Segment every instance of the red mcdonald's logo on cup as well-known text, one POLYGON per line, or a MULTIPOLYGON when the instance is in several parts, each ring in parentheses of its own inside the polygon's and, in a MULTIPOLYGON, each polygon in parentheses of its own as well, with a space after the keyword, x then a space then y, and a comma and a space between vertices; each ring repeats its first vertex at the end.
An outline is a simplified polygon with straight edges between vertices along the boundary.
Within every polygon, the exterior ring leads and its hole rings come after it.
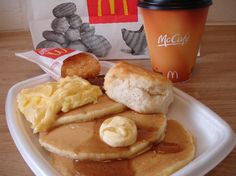
POLYGON ((47 48, 44 48, 40 49, 36 49, 35 52, 40 55, 43 56, 47 57, 51 59, 57 59, 59 57, 69 53, 73 52, 74 50, 66 48, 52 48, 54 49, 47 48))
POLYGON ((89 16, 89 22, 92 23, 104 23, 123 22, 134 22, 138 21, 137 8, 137 0, 87 0, 89 16))

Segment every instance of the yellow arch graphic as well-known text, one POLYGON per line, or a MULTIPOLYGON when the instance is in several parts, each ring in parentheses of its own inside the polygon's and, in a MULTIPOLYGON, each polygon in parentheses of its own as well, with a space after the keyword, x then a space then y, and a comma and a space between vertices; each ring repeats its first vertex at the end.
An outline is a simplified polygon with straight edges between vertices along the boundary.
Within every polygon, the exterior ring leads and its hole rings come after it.
POLYGON ((59 49, 47 52, 48 54, 57 56, 62 54, 67 53, 67 50, 62 48, 59 49))
POLYGON ((102 0, 98 0, 98 16, 102 16, 102 0))
POLYGON ((129 14, 128 9, 128 7, 127 0, 123 0, 123 3, 124 15, 128 16, 127 15, 129 14))
POLYGON ((110 12, 111 14, 115 14, 115 0, 109 0, 110 12))
MULTIPOLYGON (((114 13, 115 15, 115 0, 109 0, 110 13, 113 15, 114 13)), ((129 13, 127 0, 123 0, 123 4, 124 14, 125 15, 127 16, 129 13)), ((102 0, 98 0, 98 16, 102 16, 102 0)))

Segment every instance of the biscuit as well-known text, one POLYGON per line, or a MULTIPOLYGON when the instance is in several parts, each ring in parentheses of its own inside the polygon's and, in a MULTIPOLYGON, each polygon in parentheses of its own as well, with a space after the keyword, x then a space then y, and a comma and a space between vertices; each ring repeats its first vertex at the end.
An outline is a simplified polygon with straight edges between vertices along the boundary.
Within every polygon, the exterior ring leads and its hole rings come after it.
POLYGON ((150 71, 144 69, 130 64, 125 62, 119 62, 109 70, 105 76, 104 87, 107 95, 112 99, 116 101, 125 105, 131 109, 140 113, 167 113, 169 105, 173 102, 173 94, 172 85, 170 81, 166 78, 160 74, 150 71))

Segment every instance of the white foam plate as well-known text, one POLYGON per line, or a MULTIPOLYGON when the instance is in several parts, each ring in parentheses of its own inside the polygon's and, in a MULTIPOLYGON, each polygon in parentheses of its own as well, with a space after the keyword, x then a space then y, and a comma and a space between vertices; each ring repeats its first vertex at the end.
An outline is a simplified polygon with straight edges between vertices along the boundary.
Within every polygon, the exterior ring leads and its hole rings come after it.
MULTIPOLYGON (((173 176, 190 176, 188 175, 200 176, 204 175, 217 165, 221 161, 232 151, 235 146, 236 142, 235 134, 227 123, 216 114, 204 105, 182 91, 175 88, 174 91, 175 95, 175 99, 169 110, 168 116, 178 121, 193 134, 196 140, 197 150, 195 159, 183 168, 173 174, 173 176)), ((27 87, 31 87, 45 82, 52 81, 48 75, 44 74, 18 83, 11 87, 8 93, 5 108, 8 127, 12 137, 19 151, 24 159, 36 176, 48 176, 50 175, 57 176, 61 175, 50 165, 50 159, 47 153, 40 145, 38 141, 38 136, 33 134, 29 124, 22 115, 18 112, 17 108, 16 97, 20 90, 27 87)), ((106 62, 102 62, 102 69, 104 73, 112 65, 106 62)))

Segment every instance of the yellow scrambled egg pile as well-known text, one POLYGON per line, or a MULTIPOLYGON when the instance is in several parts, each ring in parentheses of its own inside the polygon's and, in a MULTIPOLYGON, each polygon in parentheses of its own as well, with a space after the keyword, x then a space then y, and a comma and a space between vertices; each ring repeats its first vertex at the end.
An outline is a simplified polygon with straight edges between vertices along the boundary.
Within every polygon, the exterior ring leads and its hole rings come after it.
POLYGON ((59 82, 50 82, 39 85, 34 87, 21 90, 17 97, 18 106, 19 110, 23 113, 27 120, 32 123, 32 127, 35 133, 45 131, 50 128, 57 117, 58 112, 62 111, 63 112, 67 112, 72 109, 82 106, 89 103, 94 103, 97 101, 98 97, 102 95, 102 92, 98 86, 92 85, 86 80, 76 76, 71 77, 61 78, 59 82))

